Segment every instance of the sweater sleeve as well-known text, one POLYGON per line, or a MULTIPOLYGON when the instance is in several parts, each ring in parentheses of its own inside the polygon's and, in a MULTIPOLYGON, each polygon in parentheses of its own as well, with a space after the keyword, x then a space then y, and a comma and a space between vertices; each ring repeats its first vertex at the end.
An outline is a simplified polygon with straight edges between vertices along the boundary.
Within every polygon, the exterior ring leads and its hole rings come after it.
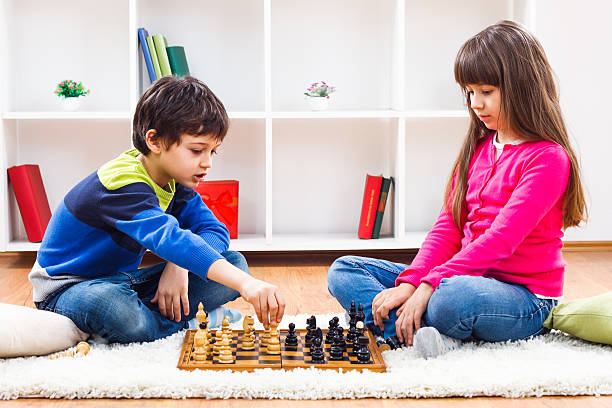
POLYGON ((187 188, 177 183, 176 200, 175 205, 171 212, 177 219, 181 228, 187 229, 199 236, 213 248, 220 253, 227 251, 230 243, 229 232, 226 226, 216 218, 212 212, 204 203, 198 194, 192 189, 187 188))
POLYGON ((421 247, 413 261, 409 267, 399 275, 395 282, 396 286, 402 283, 409 283, 418 287, 423 277, 428 274, 431 269, 444 263, 460 250, 461 246, 462 233, 454 222, 452 215, 444 207, 440 213, 436 222, 433 227, 427 235, 421 247))
POLYGON ((535 155, 526 163, 518 183, 505 206, 501 210, 489 228, 481 235, 458 252, 450 259, 441 265, 435 267, 421 279, 421 282, 427 282, 435 289, 443 278, 459 275, 482 276, 487 270, 495 268, 498 263, 512 255, 517 248, 565 193, 569 176, 570 163, 566 152, 558 146, 551 146, 535 155))
POLYGON ((160 257, 187 269, 205 279, 209 268, 214 261, 222 257, 217 249, 223 240, 223 233, 219 234, 217 240, 211 245, 200 236, 190 230, 181 227, 177 218, 170 214, 165 213, 159 206, 159 202, 152 189, 144 183, 135 183, 114 191, 110 194, 103 197, 99 205, 103 212, 103 217, 105 224, 117 229, 160 257))

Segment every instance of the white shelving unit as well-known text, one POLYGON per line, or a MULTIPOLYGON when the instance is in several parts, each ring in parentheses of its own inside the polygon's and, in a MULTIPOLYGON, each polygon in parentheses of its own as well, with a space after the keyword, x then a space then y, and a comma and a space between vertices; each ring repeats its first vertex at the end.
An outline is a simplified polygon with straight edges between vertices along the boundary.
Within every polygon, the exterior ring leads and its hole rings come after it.
POLYGON ((247 251, 351 250, 419 248, 441 205, 445 182, 467 126, 468 116, 452 74, 453 61, 461 43, 484 27, 505 18, 515 19, 535 28, 535 0, 480 0, 423 2, 415 0, 282 0, 178 0, 174 5, 155 0, 63 1, 1 0, 1 85, 0 167, 5 175, 0 178, 0 251, 36 251, 39 244, 28 243, 6 173, 8 166, 30 163, 39 164, 52 210, 75 183, 130 146, 131 117, 139 96, 149 84, 138 43, 137 27, 146 27, 150 34, 164 33, 170 45, 184 45, 192 74, 207 83, 225 104, 231 119, 230 131, 208 178, 240 180, 239 237, 231 243, 233 249, 247 251), (357 233, 365 173, 392 175, 396 181, 379 240, 358 240, 357 233), (53 92, 56 83, 68 78, 82 81, 92 91, 80 112, 61 112, 53 92), (324 80, 337 86, 328 111, 310 112, 303 98, 304 89, 312 82, 324 80))

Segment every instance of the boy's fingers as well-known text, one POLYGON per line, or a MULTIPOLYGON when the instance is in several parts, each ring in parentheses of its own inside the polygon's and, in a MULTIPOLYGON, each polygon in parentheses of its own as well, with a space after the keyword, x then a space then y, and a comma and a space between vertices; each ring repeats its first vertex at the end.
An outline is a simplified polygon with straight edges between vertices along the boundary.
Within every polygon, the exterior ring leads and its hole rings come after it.
POLYGON ((265 298, 260 300, 261 313, 263 320, 261 321, 265 328, 267 329, 269 326, 269 312, 268 308, 267 299, 265 298))
POLYGON ((183 308, 184 313, 186 316, 189 315, 190 311, 189 306, 188 294, 186 292, 182 294, 181 297, 183 308))
POLYGON ((261 312, 261 308, 259 302, 259 298, 255 298, 252 303, 255 309, 255 311, 259 321, 263 323, 263 320, 261 312))
POLYGON ((284 314, 285 306, 285 301, 281 293, 280 292, 276 292, 276 298, 277 302, 279 305, 279 307, 277 311, 277 322, 280 323, 284 314))
POLYGON ((278 323, 276 320, 277 313, 278 309, 278 305, 276 299, 276 298, 273 293, 269 295, 267 302, 270 318, 270 322, 278 323))
POLYGON ((173 297, 173 318, 176 322, 180 322, 181 318, 181 300, 178 294, 173 297))

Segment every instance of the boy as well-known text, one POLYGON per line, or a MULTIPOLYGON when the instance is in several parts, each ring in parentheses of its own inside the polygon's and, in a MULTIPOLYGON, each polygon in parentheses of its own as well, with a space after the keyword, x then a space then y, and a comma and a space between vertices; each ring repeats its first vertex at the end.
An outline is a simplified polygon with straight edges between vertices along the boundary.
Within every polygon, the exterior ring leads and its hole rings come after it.
POLYGON ((212 164, 212 156, 226 135, 229 122, 224 106, 205 84, 192 77, 163 77, 152 85, 140 98, 134 115, 132 139, 135 147, 109 162, 75 186, 66 196, 52 216, 29 278, 33 285, 33 299, 37 307, 68 316, 84 332, 98 335, 110 342, 128 343, 157 340, 188 327, 200 301, 209 312, 240 296, 253 305, 259 319, 265 325, 280 322, 284 312, 285 303, 279 290, 274 286, 250 276, 245 259, 240 253, 228 251, 229 235, 227 228, 217 220, 193 189, 205 176, 212 164), (137 270, 146 248, 168 262, 137 270))

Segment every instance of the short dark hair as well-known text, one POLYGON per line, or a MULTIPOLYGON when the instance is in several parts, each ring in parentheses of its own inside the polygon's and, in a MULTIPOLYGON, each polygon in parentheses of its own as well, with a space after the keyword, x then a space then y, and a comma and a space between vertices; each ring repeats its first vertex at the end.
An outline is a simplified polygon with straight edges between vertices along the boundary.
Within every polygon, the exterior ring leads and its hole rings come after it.
POLYGON ((134 115, 132 140, 134 145, 142 154, 147 155, 150 151, 146 143, 146 132, 151 129, 156 129, 156 137, 161 139, 163 144, 166 148, 174 144, 180 144, 180 138, 182 134, 201 135, 211 135, 218 141, 222 141, 227 133, 229 125, 229 120, 225 109, 222 103, 204 83, 194 77, 188 76, 183 77, 165 76, 154 82, 139 99, 134 115))

